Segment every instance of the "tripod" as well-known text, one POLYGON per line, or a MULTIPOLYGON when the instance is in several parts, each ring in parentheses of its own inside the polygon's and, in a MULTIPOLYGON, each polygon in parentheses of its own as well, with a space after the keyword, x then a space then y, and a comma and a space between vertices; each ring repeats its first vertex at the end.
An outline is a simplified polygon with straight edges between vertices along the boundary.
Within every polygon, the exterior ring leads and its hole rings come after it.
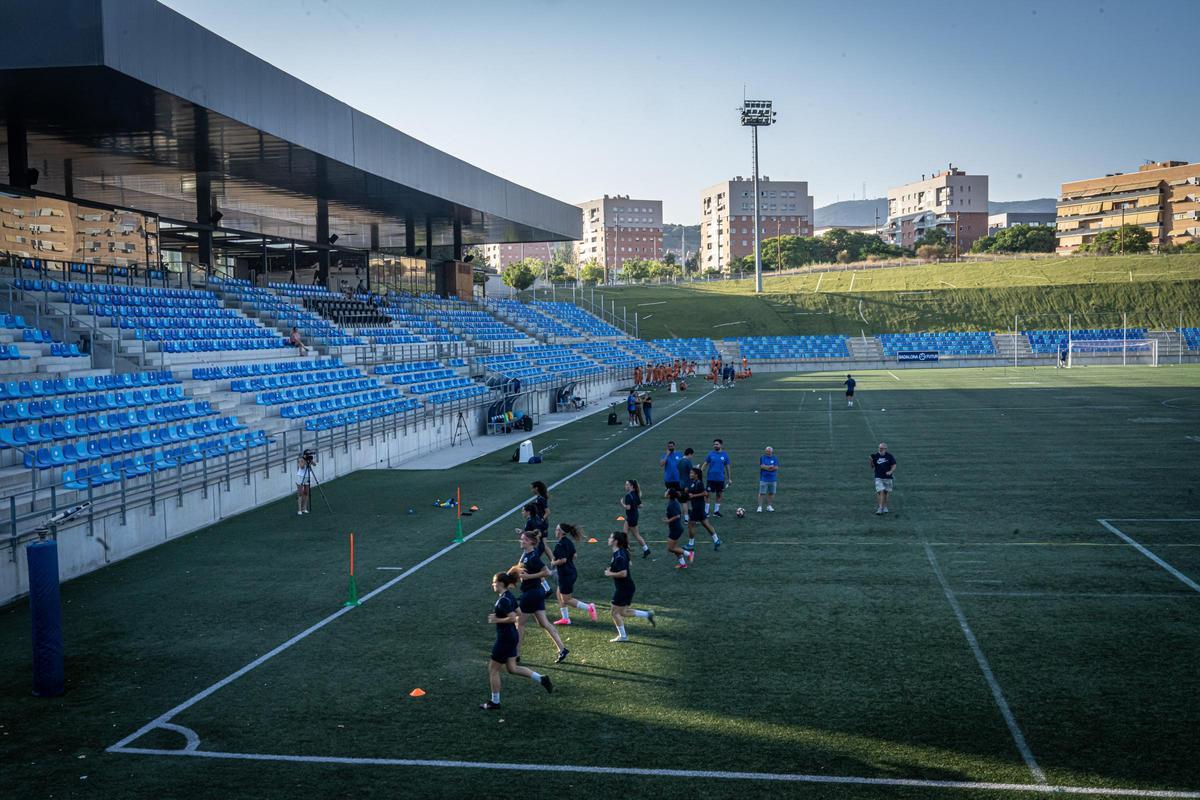
POLYGON ((451 446, 461 443, 464 434, 468 442, 473 446, 473 440, 469 428, 462 411, 458 412, 454 433, 452 433, 451 446))
POLYGON ((318 490, 327 508, 331 515, 335 515, 331 505, 328 500, 320 481, 317 479, 311 462, 305 461, 304 472, 301 481, 302 485, 310 487, 309 496, 309 504, 311 504, 311 487, 315 486, 318 490))

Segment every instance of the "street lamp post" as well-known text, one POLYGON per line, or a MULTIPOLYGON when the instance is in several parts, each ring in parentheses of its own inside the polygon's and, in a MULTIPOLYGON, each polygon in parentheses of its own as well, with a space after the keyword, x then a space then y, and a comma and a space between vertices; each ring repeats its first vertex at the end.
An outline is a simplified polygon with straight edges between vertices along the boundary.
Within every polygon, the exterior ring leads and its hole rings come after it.
POLYGON ((758 184, 758 128, 771 125, 775 120, 776 115, 772 108, 772 100, 743 100, 743 106, 739 109, 741 116, 741 126, 752 128, 754 213, 755 288, 756 293, 763 293, 760 241, 760 202, 758 184))

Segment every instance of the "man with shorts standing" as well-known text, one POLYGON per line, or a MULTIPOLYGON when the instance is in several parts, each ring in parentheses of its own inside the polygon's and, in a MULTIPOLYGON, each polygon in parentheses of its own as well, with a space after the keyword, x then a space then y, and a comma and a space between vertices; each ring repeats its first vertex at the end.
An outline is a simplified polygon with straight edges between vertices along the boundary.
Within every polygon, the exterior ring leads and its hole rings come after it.
POLYGON ((888 450, 886 443, 880 441, 877 451, 869 455, 874 474, 874 480, 877 505, 876 515, 890 513, 887 504, 889 495, 893 490, 893 476, 897 463, 896 459, 888 450))
POLYGON ((773 453, 773 448, 768 445, 760 459, 760 479, 757 512, 763 512, 764 496, 767 500, 766 510, 774 513, 773 502, 776 494, 777 482, 778 460, 773 453))
POLYGON ((682 478, 679 470, 680 462, 684 457, 676 449, 675 441, 668 441, 667 450, 659 464, 663 469, 663 481, 666 492, 665 496, 669 496, 672 490, 678 490, 682 488, 682 478))
POLYGON ((856 381, 849 373, 844 383, 846 389, 845 393, 848 407, 852 407, 854 403, 854 396, 856 381))
MULTIPOLYGON (((723 441, 718 438, 713 440, 713 448, 706 457, 704 463, 707 469, 707 480, 706 487, 707 491, 712 497, 712 516, 721 517, 720 506, 725 488, 732 483, 731 461, 727 453, 723 449, 723 441)), ((706 501, 705 512, 709 511, 709 505, 706 501)))

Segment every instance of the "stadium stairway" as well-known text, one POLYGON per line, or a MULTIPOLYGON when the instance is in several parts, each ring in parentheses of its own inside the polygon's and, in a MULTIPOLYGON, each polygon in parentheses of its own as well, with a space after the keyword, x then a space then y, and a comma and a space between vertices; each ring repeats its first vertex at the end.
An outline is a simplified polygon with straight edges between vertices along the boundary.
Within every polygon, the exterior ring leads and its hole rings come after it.
POLYGON ((1036 360, 1047 360, 1042 356, 1038 356, 1033 353, 1027 336, 1023 334, 1001 333, 995 333, 993 337, 996 349, 997 357, 1007 364, 1020 363, 1028 364, 1036 360))
POLYGON ((1187 345, 1181 334, 1177 331, 1148 331, 1147 338, 1158 342, 1158 358, 1160 363, 1166 362, 1172 359, 1178 359, 1181 354, 1187 352, 1187 345))
POLYGON ((720 339, 715 341, 716 348, 723 362, 727 364, 732 363, 736 365, 740 365, 741 355, 741 350, 740 343, 735 339, 720 339))
POLYGON ((846 342, 852 361, 882 362, 885 358, 881 343, 875 337, 848 337, 846 342))

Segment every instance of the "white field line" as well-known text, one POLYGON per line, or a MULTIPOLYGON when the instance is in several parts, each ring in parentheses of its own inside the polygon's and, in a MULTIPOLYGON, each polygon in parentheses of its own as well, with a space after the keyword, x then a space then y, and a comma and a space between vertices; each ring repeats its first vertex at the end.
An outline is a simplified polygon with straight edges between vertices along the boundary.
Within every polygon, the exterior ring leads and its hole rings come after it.
POLYGON ((827 395, 828 405, 828 423, 831 451, 834 447, 834 433, 833 428, 832 405, 832 394, 827 395))
POLYGON ((895 379, 896 381, 900 381, 901 379, 893 372, 889 370, 890 371, 887 371, 889 375, 895 379))
POLYGON ((651 306, 659 305, 668 303, 666 301, 656 301, 652 302, 647 302, 636 304, 640 307, 651 306))
POLYGON ((974 656, 992 692, 995 701, 1007 725, 1018 750, 1037 783, 1045 785, 1048 781, 1033 755, 984 654, 973 632, 968 623, 954 592, 949 585, 930 546, 925 543, 924 548, 928 559, 974 656))
POLYGON ((381 566, 376 568, 377 570, 382 571, 401 571, 405 569, 404 567, 400 566, 381 566))
POLYGON ((717 328, 730 326, 735 325, 745 324, 749 321, 743 320, 739 321, 718 324, 712 326, 714 329, 717 328))
POLYGON ((1098 519, 1100 524, 1155 563, 1161 567, 1185 585, 1197 592, 1200 593, 1200 585, 1124 533, 1114 526, 1106 519, 1098 519))
POLYGON ((851 281, 849 287, 848 292, 852 292, 853 290, 856 277, 856 273, 852 271, 851 276, 851 281))
MULTIPOLYGON (((453 542, 360 598, 358 606, 345 606, 232 673, 174 707, 108 748, 109 753, 119 751, 156 727, 161 727, 175 716, 199 702, 354 609, 364 605, 376 596, 402 581, 419 570, 517 512, 524 506, 527 498, 463 538, 463 542, 453 542)), ((655 428, 647 427, 644 431, 632 436, 566 476, 551 484, 548 488, 554 489, 575 477, 655 428)), ((716 389, 711 390, 664 418, 664 422, 682 413, 711 395, 716 389)))
POLYGON ((934 789, 975 790, 1104 797, 1171 798, 1194 800, 1200 799, 1200 791, 1094 787, 1062 785, 916 779, 790 773, 591 766, 586 765, 486 762, 440 759, 367 758, 140 748, 123 748, 120 752, 132 754, 273 762, 330 764, 354 766, 387 766, 527 772, 591 774, 644 777, 663 777, 767 782, 926 788, 934 789))
POLYGON ((1194 599, 1198 596, 1194 593, 1181 592, 1067 592, 1033 591, 1026 592, 1018 591, 959 591, 957 596, 1024 598, 1054 598, 1061 599, 1084 598, 1107 598, 1111 599, 1128 598, 1142 599, 1149 598, 1175 598, 1194 599))
POLYGON ((818 281, 813 291, 814 294, 819 293, 822 280, 825 273, 823 272, 819 274, 818 281))
POLYGON ((1189 523, 1200 523, 1200 518, 1105 518, 1110 522, 1150 522, 1189 523))

